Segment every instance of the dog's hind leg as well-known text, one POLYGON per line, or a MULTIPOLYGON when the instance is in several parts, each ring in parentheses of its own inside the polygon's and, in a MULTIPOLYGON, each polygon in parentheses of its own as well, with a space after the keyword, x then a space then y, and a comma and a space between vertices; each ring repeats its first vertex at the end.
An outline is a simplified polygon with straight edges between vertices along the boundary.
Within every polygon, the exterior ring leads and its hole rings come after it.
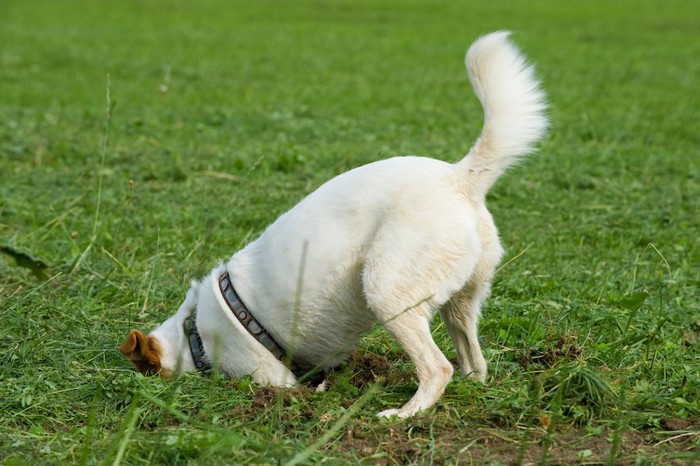
POLYGON ((491 281, 496 267, 502 255, 502 251, 495 227, 491 221, 485 221, 482 225, 482 237, 484 248, 479 261, 471 277, 462 289, 453 295, 440 311, 447 330, 456 348, 461 371, 466 375, 483 382, 486 380, 487 366, 479 343, 477 331, 483 301, 488 297, 491 287, 491 281))
POLYGON ((441 314, 447 330, 456 348, 460 367, 464 374, 482 382, 486 380, 487 366, 481 350, 477 333, 481 304, 488 294, 488 287, 471 282, 452 297, 452 299, 441 308, 441 314))
POLYGON ((481 254, 481 247, 474 222, 461 220, 459 214, 467 215, 470 210, 457 208, 453 212, 443 206, 442 218, 449 219, 443 221, 440 228, 432 228, 432 223, 426 220, 432 214, 413 208, 410 212, 420 214, 415 218, 402 218, 403 224, 392 224, 387 220, 384 229, 378 232, 371 247, 367 252, 362 277, 362 283, 367 305, 386 329, 404 349, 415 365, 419 384, 417 391, 408 403, 398 410, 393 409, 381 412, 380 416, 392 416, 407 417, 432 406, 441 396, 453 373, 453 367, 432 339, 429 325, 433 309, 445 304, 472 274, 481 254))
MULTIPOLYGON (((385 328, 401 345, 415 365, 419 382, 419 386, 416 392, 409 402, 399 409, 390 409, 381 412, 377 415, 387 417, 395 415, 402 418, 414 415, 418 411, 428 408, 435 404, 442 395, 453 374, 452 366, 434 342, 430 333, 429 318, 415 309, 411 309, 398 315, 384 323, 385 328)), ((428 313, 429 309, 420 310, 428 313)))

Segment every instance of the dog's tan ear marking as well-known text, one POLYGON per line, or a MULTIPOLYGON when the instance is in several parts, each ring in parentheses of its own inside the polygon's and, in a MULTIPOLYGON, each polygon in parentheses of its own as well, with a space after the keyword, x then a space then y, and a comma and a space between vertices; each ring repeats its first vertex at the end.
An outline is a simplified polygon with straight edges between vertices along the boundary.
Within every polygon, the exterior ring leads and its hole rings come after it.
POLYGON ((159 342, 155 337, 144 335, 141 331, 134 329, 130 333, 126 340, 119 349, 133 364, 143 375, 151 375, 161 372, 161 367, 160 363, 161 357, 161 350, 159 342))

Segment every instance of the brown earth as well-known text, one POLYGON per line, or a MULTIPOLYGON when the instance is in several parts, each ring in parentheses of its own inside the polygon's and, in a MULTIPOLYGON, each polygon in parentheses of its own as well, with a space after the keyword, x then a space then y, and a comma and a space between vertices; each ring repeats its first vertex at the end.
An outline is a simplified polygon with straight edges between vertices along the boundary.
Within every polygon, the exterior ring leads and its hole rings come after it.
MULTIPOLYGON (((543 416, 536 421, 534 426, 517 426, 501 425, 493 420, 477 419, 464 423, 450 419, 447 410, 438 408, 432 413, 427 413, 409 420, 380 422, 370 418, 355 419, 346 427, 343 435, 325 447, 336 455, 346 453, 366 464, 387 465, 422 464, 557 465, 590 464, 612 464, 616 465, 657 464, 673 466, 700 464, 700 419, 663 418, 660 422, 660 428, 640 431, 624 428, 617 432, 606 430, 591 433, 584 429, 563 425, 552 426, 549 417, 543 416), (639 463, 640 458, 653 461, 639 463)), ((295 414, 311 422, 321 422, 312 407, 313 388, 303 387, 283 390, 267 387, 258 387, 249 406, 235 408, 237 416, 251 416, 279 404, 283 407, 290 406, 293 399, 302 400, 303 410, 295 414)), ((347 363, 351 372, 349 383, 358 388, 364 388, 382 378, 384 383, 404 382, 412 377, 411 373, 397 375, 384 356, 366 353, 353 355, 347 363)), ((526 354, 523 363, 547 364, 550 358, 570 356, 578 351, 576 346, 562 342, 558 346, 563 354, 526 354)), ((349 408, 356 400, 348 400, 344 407, 349 408)), ((331 390, 334 376, 330 374, 331 390)))
POLYGON ((467 432, 431 427, 422 436, 418 425, 426 423, 409 421, 404 425, 395 425, 382 432, 377 427, 359 423, 347 429, 341 443, 334 448, 341 450, 350 450, 369 464, 383 465, 394 464, 446 464, 547 465, 600 464, 634 465, 639 458, 653 459, 654 463, 672 466, 690 465, 700 461, 699 423, 695 424, 695 432, 622 432, 616 438, 614 432, 605 431, 591 437, 584 429, 564 428, 549 432, 539 428, 508 429, 479 427, 467 432))

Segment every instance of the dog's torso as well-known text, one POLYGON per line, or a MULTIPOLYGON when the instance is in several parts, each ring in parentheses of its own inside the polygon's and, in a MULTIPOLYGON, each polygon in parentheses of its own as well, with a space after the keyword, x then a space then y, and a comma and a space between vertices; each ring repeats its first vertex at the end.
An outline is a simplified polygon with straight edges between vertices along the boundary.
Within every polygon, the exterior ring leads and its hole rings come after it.
POLYGON ((447 282, 438 289, 420 290, 415 298, 416 303, 428 299, 435 306, 442 304, 466 282, 481 245, 473 244, 477 204, 466 196, 453 165, 432 159, 417 157, 400 157, 377 162, 349 171, 327 182, 278 219, 255 241, 233 256, 227 266, 239 295, 256 317, 275 337, 283 347, 293 348, 294 358, 305 364, 331 367, 344 360, 355 347, 359 338, 377 321, 376 313, 368 307, 363 280, 368 253, 394 255, 414 255, 405 264, 403 270, 395 270, 396 275, 425 273, 425 267, 431 267, 435 256, 431 251, 437 244, 442 249, 451 249, 450 254, 441 254, 447 282), (406 229, 414 232, 407 238, 406 229))
POLYGON ((485 120, 481 135, 464 158, 453 164, 422 157, 399 157, 368 164, 331 179, 270 225, 261 236, 215 269, 201 282, 194 282, 178 312, 147 336, 134 328, 119 349, 144 373, 197 370, 200 348, 192 349, 192 335, 201 337, 202 348, 212 366, 232 377, 251 375, 256 382, 280 386, 295 385, 299 378, 278 359, 280 350, 292 358, 298 369, 325 369, 336 366, 354 350, 360 338, 379 321, 415 364, 420 387, 404 407, 382 411, 380 415, 410 416, 433 405, 439 399, 454 370, 431 336, 430 317, 437 308, 454 343, 462 373, 484 382, 487 368, 479 343, 477 328, 482 305, 489 293, 492 278, 503 252, 494 223, 483 199, 501 174, 532 150, 547 128, 544 97, 532 69, 508 39, 506 31, 483 36, 470 48, 466 58, 471 82, 484 108, 485 120), (237 319, 219 287, 230 280, 242 302, 277 344, 267 346, 250 334, 251 328, 237 319), (184 323, 195 313, 197 331, 185 337, 184 323))

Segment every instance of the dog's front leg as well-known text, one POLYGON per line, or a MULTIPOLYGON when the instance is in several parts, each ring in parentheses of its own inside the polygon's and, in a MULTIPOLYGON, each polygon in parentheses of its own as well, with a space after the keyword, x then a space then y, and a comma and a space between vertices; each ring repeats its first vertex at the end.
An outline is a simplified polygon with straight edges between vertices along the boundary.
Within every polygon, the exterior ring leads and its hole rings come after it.
POLYGON ((293 373, 283 364, 275 359, 260 367, 251 374, 251 376, 254 382, 260 385, 266 386, 283 387, 287 388, 295 386, 297 384, 297 380, 293 373))
POLYGON ((430 332, 429 319, 424 315, 429 315, 429 309, 414 309, 400 314, 384 324, 385 328, 401 345, 415 365, 419 382, 419 388, 409 402, 399 409, 391 409, 380 412, 378 416, 388 417, 396 415, 401 418, 405 418, 434 405, 442 395, 453 374, 453 368, 435 343, 430 332))

